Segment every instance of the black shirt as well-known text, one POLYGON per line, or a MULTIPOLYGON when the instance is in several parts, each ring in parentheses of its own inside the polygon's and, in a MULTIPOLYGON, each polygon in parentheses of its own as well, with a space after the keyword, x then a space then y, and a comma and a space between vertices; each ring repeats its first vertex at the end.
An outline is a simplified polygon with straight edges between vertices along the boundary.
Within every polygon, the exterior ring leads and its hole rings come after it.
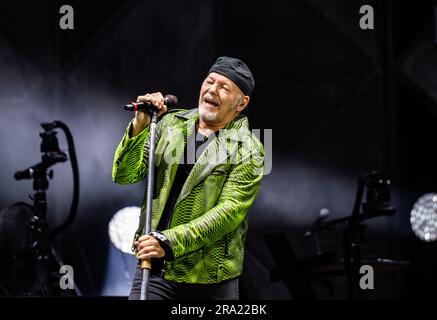
POLYGON ((178 165, 174 181, 170 191, 169 197, 165 206, 164 210, 157 228, 158 231, 162 231, 169 228, 170 219, 172 215, 177 199, 188 176, 190 172, 194 165, 193 160, 197 161, 197 159, 210 142, 214 139, 214 135, 210 135, 209 138, 197 132, 197 130, 193 130, 193 132, 185 145, 183 156, 184 161, 178 165), (195 139, 194 144, 195 148, 194 155, 189 155, 187 146, 192 145, 189 143, 193 143, 191 139, 195 139))
MULTIPOLYGON (((183 186, 188 176, 194 165, 194 163, 213 139, 216 135, 212 134, 208 137, 207 137, 197 132, 197 130, 194 130, 188 140, 185 140, 185 146, 183 154, 183 163, 179 163, 173 183, 171 187, 170 193, 157 227, 157 231, 162 231, 168 229, 171 221, 171 219, 175 205, 183 186), (193 145, 194 142, 194 156, 187 151, 188 147, 193 145)), ((163 259, 152 259, 152 272, 157 273, 162 270, 163 259)))

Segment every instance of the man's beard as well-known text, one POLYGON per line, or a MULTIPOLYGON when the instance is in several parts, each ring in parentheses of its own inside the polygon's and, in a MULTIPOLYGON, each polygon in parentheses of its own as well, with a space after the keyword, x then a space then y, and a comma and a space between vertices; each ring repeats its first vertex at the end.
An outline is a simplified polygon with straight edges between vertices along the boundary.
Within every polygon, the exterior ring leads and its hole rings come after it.
POLYGON ((203 108, 199 107, 199 115, 202 120, 206 122, 212 122, 216 121, 217 117, 217 112, 213 112, 206 110, 203 108))
MULTIPOLYGON (((203 108, 199 105, 199 115, 202 120, 206 122, 215 122, 217 119, 218 112, 212 112, 203 108)), ((232 107, 232 109, 234 109, 241 103, 243 96, 239 96, 241 97, 237 99, 232 107)))

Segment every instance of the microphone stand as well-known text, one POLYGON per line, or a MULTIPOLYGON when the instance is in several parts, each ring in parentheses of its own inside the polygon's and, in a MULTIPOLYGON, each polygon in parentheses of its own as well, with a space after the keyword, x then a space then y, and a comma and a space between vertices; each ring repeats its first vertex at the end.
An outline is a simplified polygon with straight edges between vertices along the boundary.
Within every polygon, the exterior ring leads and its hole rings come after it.
MULTIPOLYGON (((147 189, 146 204, 146 213, 145 224, 143 234, 149 234, 151 230, 151 217, 152 203, 154 187, 154 162, 156 133, 157 113, 152 107, 150 111, 151 119, 150 127, 149 146, 148 171, 147 189)), ((147 300, 147 296, 148 286, 151 269, 151 259, 149 258, 141 261, 142 278, 140 300, 147 300)))

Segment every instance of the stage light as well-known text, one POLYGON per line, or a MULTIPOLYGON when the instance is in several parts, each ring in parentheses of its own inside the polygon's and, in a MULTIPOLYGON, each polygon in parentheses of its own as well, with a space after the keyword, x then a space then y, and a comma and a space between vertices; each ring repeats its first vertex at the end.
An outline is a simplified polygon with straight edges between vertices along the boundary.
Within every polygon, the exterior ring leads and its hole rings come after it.
POLYGON ((420 239, 424 241, 429 242, 433 241, 437 239, 437 193, 429 193, 420 197, 416 202, 411 212, 410 221, 412 229, 415 235, 420 239))
POLYGON ((138 227, 139 222, 139 218, 141 207, 132 206, 130 207, 126 207, 116 212, 109 223, 108 230, 111 242, 113 243, 115 247, 125 253, 132 254, 134 253, 131 250, 132 242, 135 232, 138 227))

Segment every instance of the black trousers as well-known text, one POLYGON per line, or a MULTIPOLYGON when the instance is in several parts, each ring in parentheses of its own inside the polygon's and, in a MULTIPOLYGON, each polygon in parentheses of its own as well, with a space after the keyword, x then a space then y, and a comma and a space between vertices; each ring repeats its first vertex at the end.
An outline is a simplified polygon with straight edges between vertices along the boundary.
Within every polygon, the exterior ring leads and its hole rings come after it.
MULTIPOLYGON (((149 279, 147 300, 239 300, 238 278, 221 282, 217 284, 200 284, 178 283, 164 279, 156 274, 151 274, 149 279)), ((138 265, 133 280, 132 288, 129 296, 129 300, 140 300, 142 272, 138 265)))

